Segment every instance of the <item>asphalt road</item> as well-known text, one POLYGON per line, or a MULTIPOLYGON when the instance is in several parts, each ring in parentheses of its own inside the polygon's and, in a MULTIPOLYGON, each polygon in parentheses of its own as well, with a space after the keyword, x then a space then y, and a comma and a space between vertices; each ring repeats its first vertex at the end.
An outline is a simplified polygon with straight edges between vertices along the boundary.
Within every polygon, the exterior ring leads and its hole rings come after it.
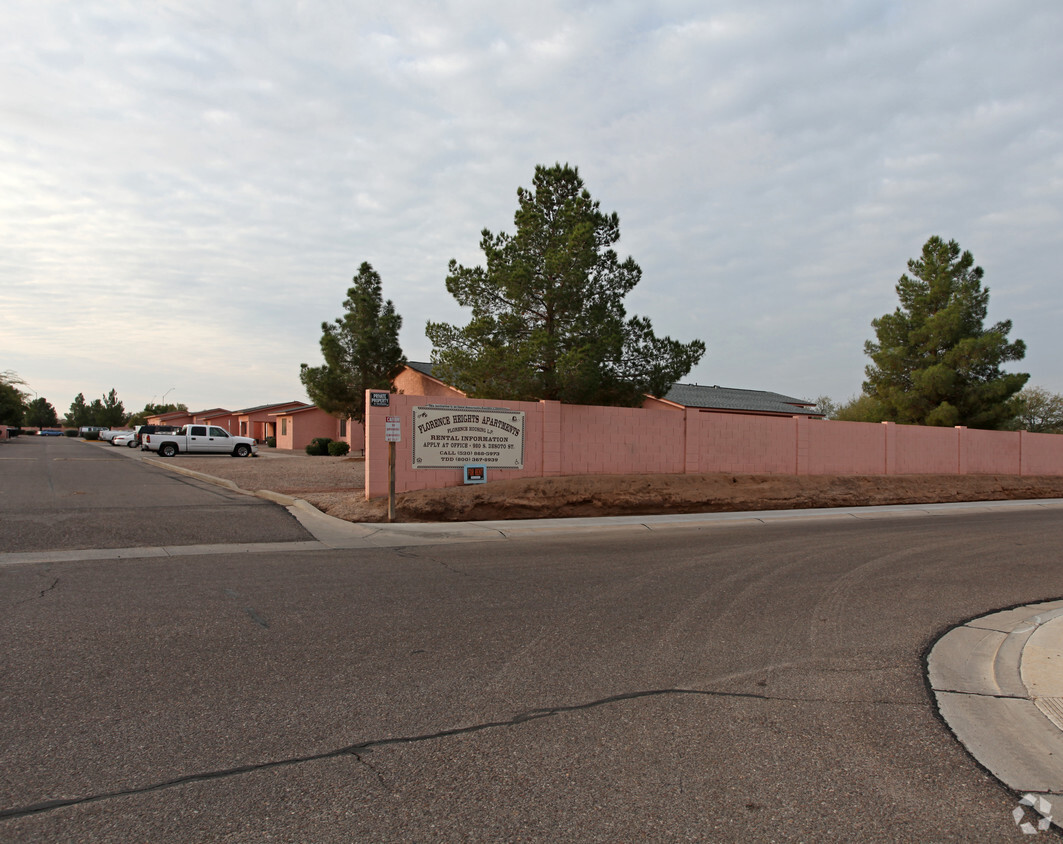
MULTIPOLYGON (((0 565, 0 841, 1026 841, 1011 817, 1018 799, 969 757, 938 716, 925 682, 924 652, 947 628, 993 609, 1063 596, 1062 511, 1024 511, 719 526, 652 534, 609 530, 558 537, 361 550, 245 553, 35 564, 0 565)), ((174 505, 172 530, 198 544, 228 528, 211 510, 245 512, 225 493, 174 505)), ((120 457, 122 486, 141 485, 159 502, 215 492, 120 457)), ((106 502, 117 468, 84 464, 98 478, 100 505, 78 514, 89 538, 94 518, 117 524, 138 505, 106 502)), ((35 486, 33 468, 21 467, 23 486, 37 490, 38 515, 67 513, 64 495, 35 486)), ((7 456, 23 452, 0 446, 0 541, 7 544, 10 497, 7 456)), ((290 542, 284 509, 258 503, 266 529, 290 542)), ((37 465, 54 478, 75 468, 37 465)))
POLYGON ((65 437, 20 437, 0 446, 0 552, 85 548, 117 548, 156 545, 298 541, 311 538, 285 510, 249 495, 190 479, 137 461, 121 454, 65 437))

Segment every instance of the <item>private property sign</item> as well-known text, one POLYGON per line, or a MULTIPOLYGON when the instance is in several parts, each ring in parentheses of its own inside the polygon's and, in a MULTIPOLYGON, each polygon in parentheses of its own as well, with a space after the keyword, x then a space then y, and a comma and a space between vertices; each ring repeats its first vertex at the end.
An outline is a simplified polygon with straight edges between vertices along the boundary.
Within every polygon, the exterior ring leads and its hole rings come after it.
POLYGON ((422 406, 413 408, 412 458, 414 468, 459 468, 471 463, 502 469, 522 469, 524 464, 525 416, 523 411, 450 406, 422 406))

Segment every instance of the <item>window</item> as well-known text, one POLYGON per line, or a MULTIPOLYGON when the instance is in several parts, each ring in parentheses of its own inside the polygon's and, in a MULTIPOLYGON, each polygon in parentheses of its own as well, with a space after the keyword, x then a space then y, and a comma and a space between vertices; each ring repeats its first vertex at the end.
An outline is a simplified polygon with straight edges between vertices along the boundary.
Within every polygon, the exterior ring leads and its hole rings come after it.
POLYGON ((210 436, 217 437, 227 438, 229 435, 225 430, 218 427, 213 426, 209 428, 210 436))
POLYGON ((192 426, 189 432, 191 436, 207 436, 207 430, 205 426, 192 426))
POLYGON ((344 418, 340 420, 339 436, 344 439, 347 435, 347 419, 344 418))
POLYGON ((281 417, 281 436, 287 436, 288 421, 288 417, 281 417))

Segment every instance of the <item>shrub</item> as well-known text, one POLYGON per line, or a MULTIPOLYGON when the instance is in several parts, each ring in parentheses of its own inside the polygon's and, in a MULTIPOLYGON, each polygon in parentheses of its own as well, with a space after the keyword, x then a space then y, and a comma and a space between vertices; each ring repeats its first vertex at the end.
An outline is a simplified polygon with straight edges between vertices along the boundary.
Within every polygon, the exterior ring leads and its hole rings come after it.
POLYGON ((86 440, 94 440, 98 441, 100 438, 98 431, 88 431, 84 433, 83 438, 86 440))
POLYGON ((329 456, 344 456, 350 451, 350 447, 348 443, 343 441, 333 441, 328 444, 327 448, 329 456))
POLYGON ((65 429, 63 433, 67 437, 73 438, 79 436, 79 431, 76 429, 65 429))
POLYGON ((305 450, 308 455, 315 456, 323 456, 328 454, 328 445, 332 442, 331 438, 323 437, 321 438, 315 438, 306 446, 305 450))
POLYGON ((266 443, 267 447, 274 448, 276 447, 276 437, 272 436, 266 438, 266 443))

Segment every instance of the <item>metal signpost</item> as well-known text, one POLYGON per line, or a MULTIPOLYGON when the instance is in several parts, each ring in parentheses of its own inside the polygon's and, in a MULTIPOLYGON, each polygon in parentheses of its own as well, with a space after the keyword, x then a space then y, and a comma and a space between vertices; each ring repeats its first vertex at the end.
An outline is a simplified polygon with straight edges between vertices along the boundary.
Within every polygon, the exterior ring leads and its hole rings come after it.
POLYGON ((401 418, 389 416, 385 418, 385 439, 388 445, 389 483, 388 510, 388 521, 393 523, 395 516, 395 443, 401 442, 401 418))

